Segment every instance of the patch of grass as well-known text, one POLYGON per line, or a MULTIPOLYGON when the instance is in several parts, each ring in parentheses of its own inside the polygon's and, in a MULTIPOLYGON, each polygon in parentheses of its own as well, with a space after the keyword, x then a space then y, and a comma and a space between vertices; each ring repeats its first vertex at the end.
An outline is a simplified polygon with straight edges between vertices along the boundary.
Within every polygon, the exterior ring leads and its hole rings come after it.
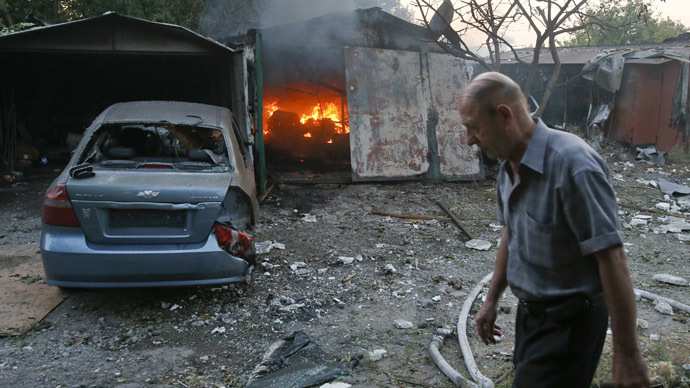
POLYGON ((667 159, 672 163, 683 164, 690 164, 690 152, 685 152, 684 147, 680 146, 676 146, 668 151, 667 159))
POLYGON ((645 358, 649 361, 647 362, 654 361, 664 361, 669 360, 670 356, 669 352, 668 345, 660 341, 653 344, 645 353, 645 358))

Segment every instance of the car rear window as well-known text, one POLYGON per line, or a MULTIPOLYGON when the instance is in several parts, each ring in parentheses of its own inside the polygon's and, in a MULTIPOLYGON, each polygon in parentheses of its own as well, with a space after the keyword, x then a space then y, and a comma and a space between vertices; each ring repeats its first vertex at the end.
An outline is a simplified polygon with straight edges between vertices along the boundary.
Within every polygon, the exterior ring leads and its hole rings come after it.
POLYGON ((79 163, 91 163, 107 168, 159 168, 182 169, 212 169, 218 167, 224 167, 229 168, 229 157, 223 133, 215 128, 184 125, 160 124, 129 124, 108 124, 102 126, 94 132, 79 159, 79 163))

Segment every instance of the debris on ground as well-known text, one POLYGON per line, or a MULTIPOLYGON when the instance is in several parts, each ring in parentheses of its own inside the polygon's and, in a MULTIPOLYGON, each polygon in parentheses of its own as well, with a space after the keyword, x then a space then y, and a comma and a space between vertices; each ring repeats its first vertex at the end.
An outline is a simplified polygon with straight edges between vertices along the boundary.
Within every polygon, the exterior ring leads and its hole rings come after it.
MULTIPOLYGON (((258 253, 252 283, 165 289, 78 290, 22 336, 0 339, 0 386, 16 386, 20 380, 27 386, 118 386, 118 378, 133 386, 244 387, 250 374, 272 343, 297 331, 307 332, 327 350, 329 360, 357 370, 336 380, 351 384, 353 388, 416 386, 450 387, 452 383, 428 357, 429 340, 437 327, 455 323, 459 308, 473 285, 494 267, 496 242, 503 228, 497 223, 495 179, 466 182, 378 182, 363 184, 276 184, 261 206, 259 222, 253 232, 258 253), (492 248, 482 251, 465 247, 466 237, 436 203, 440 199, 477 238, 491 242, 492 248), (411 212, 425 217, 408 219, 373 214, 378 209, 407 217, 411 212), (395 319, 406 319, 415 325, 410 329, 396 329, 395 319), (385 358, 374 362, 368 355, 375 350, 385 350, 385 358), (341 256, 355 258, 348 266, 337 260, 341 256), (313 215, 318 222, 304 222, 305 214, 313 215)), ((669 274, 690 280, 689 243, 682 240, 690 231, 674 225, 657 234, 653 231, 677 223, 690 222, 690 203, 683 197, 663 193, 652 185, 661 179, 684 186, 690 185, 690 171, 682 153, 669 155, 663 168, 636 162, 626 148, 604 143, 601 154, 613 174, 620 174, 623 180, 614 180, 621 222, 630 226, 622 229, 633 285, 688 305, 688 288, 653 280, 654 274, 669 274), (654 207, 660 202, 669 203, 668 213, 654 207)), ((662 352, 681 375, 681 365, 690 361, 690 348, 678 345, 690 343, 686 311, 669 302, 674 316, 659 313, 649 298, 641 296, 637 304, 641 347, 646 361, 657 361, 662 352), (650 341, 650 334, 659 334, 658 341, 650 341)), ((23 245, 40 242, 40 209, 45 189, 59 172, 45 171, 46 179, 28 180, 29 186, 22 193, 0 192, 0 245, 23 245)), ((512 349, 517 299, 507 290, 501 300, 497 322, 505 331, 502 342, 486 347, 475 334, 473 319, 479 307, 479 300, 469 309, 467 337, 479 369, 494 381, 510 379, 512 349)), ((462 365, 461 354, 457 341, 445 341, 449 364, 462 365)), ((598 381, 606 381, 611 359, 605 348, 598 381)), ((16 277, 8 279, 29 289, 45 285, 42 281, 25 285, 16 277)), ((495 176, 498 167, 486 166, 487 176, 495 176)), ((9 275, 34 273, 16 270, 9 275)))
POLYGON ((309 387, 330 381, 338 377, 347 375, 350 373, 338 363, 330 358, 325 351, 304 332, 298 331, 287 337, 272 344, 264 355, 261 361, 250 374, 246 388, 264 388, 277 387, 294 388, 309 387))
POLYGON ((664 301, 656 301, 655 304, 655 310, 663 314, 668 315, 674 315, 674 313, 671 305, 668 303, 664 301))
POLYGON ((467 248, 483 251, 487 251, 491 248, 491 244, 489 241, 478 239, 474 239, 470 240, 465 244, 467 248))
POLYGON ((395 320, 394 323, 395 327, 399 329, 410 329, 414 327, 414 324, 411 322, 405 320, 399 319, 400 320, 395 320))
POLYGON ((378 361, 384 358, 387 354, 387 350, 383 349, 376 349, 374 350, 369 352, 369 359, 372 361, 378 361))
POLYGON ((636 159, 638 161, 644 162, 655 165, 658 167, 665 166, 665 157, 667 154, 666 152, 658 151, 655 146, 650 146, 643 148, 637 147, 636 150, 637 154, 636 159))
POLYGON ((689 281, 681 277, 668 274, 657 274, 653 276, 653 278, 658 281, 670 284, 682 286, 686 286, 690 285, 689 281))

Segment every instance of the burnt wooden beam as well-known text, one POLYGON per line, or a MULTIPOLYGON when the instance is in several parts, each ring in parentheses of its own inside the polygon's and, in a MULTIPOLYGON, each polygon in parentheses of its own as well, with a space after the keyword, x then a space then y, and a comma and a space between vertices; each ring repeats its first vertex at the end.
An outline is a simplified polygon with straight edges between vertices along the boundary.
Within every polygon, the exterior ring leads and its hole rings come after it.
POLYGON ((471 240, 475 238, 462 224, 458 218, 452 213, 439 201, 437 201, 437 203, 442 210, 448 215, 456 226, 471 240))
POLYGON ((399 214, 380 211, 372 211, 371 214, 405 219, 422 220, 431 220, 445 221, 447 222, 452 220, 446 217, 426 216, 422 215, 399 214))

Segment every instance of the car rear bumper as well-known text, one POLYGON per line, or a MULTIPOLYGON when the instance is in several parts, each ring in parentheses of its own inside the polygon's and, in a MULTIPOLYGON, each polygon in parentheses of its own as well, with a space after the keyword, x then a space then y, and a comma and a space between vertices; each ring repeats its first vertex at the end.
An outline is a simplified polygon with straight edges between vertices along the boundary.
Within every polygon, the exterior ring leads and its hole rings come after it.
POLYGON ((250 272, 250 265, 243 259, 230 255, 219 247, 215 235, 211 234, 205 242, 191 244, 153 244, 149 245, 131 244, 94 244, 87 241, 80 228, 44 225, 42 230, 41 245, 42 259, 48 284, 63 287, 91 288, 102 287, 151 287, 208 285, 244 281, 250 272))

